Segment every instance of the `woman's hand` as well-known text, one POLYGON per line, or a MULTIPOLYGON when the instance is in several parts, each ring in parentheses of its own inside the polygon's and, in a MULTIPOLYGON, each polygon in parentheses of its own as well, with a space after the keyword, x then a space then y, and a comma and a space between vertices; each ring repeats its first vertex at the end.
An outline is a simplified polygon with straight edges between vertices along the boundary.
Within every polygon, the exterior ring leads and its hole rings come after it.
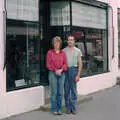
POLYGON ((55 73, 57 74, 55 75, 61 76, 62 70, 63 69, 59 69, 58 70, 57 69, 55 73))

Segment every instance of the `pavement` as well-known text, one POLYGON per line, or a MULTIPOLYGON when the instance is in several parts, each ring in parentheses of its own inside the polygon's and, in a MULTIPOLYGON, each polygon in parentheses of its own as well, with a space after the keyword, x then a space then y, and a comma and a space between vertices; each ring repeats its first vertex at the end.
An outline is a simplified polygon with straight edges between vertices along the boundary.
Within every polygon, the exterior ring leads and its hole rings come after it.
MULTIPOLYGON (((3 120, 120 120, 120 87, 118 86, 114 86, 114 87, 97 92, 88 96, 87 100, 83 100, 82 102, 78 102, 77 109, 78 109, 78 113, 75 115, 71 115, 73 114, 68 115, 64 113, 63 115, 57 116, 52 115, 49 110, 49 106, 47 109, 40 109, 42 108, 33 111, 10 117, 5 119, 0 119, 3 120)), ((63 113, 64 111, 64 106, 63 108, 63 113)), ((47 106, 42 106, 45 107, 47 106)))

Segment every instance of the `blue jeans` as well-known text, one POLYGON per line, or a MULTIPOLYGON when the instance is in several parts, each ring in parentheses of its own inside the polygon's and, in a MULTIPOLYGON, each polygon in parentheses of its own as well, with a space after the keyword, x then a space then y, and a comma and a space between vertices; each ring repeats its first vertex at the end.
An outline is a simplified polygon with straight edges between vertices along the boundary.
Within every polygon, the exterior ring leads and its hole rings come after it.
POLYGON ((50 94, 51 107, 51 111, 54 112, 60 110, 62 107, 62 100, 64 87, 65 73, 64 72, 60 75, 62 76, 58 76, 54 73, 56 72, 50 71, 49 72, 49 80, 50 94))
POLYGON ((77 100, 77 91, 76 86, 75 77, 77 74, 78 70, 79 69, 75 67, 72 67, 68 68, 68 69, 66 73, 66 75, 64 87, 64 93, 65 91, 64 95, 65 101, 65 105, 68 110, 76 110, 76 106, 75 108, 77 100))

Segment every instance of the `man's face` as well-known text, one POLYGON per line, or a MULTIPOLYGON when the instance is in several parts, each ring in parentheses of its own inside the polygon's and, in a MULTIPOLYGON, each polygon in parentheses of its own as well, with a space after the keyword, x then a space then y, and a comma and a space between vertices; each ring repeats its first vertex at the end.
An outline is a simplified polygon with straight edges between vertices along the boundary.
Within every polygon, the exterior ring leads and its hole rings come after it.
POLYGON ((75 37, 70 36, 69 35, 68 40, 67 42, 69 47, 73 47, 74 45, 74 41, 75 43, 74 38, 75 37))

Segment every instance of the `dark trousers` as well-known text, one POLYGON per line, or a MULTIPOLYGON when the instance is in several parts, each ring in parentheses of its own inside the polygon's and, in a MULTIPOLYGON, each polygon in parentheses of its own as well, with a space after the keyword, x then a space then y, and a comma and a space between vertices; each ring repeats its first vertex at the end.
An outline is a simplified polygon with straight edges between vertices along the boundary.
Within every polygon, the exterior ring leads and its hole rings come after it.
POLYGON ((72 67, 68 68, 68 69, 66 73, 66 76, 64 86, 64 91, 65 105, 68 110, 76 110, 76 106, 75 108, 77 100, 77 90, 76 86, 75 77, 77 75, 78 69, 77 67, 72 67))

